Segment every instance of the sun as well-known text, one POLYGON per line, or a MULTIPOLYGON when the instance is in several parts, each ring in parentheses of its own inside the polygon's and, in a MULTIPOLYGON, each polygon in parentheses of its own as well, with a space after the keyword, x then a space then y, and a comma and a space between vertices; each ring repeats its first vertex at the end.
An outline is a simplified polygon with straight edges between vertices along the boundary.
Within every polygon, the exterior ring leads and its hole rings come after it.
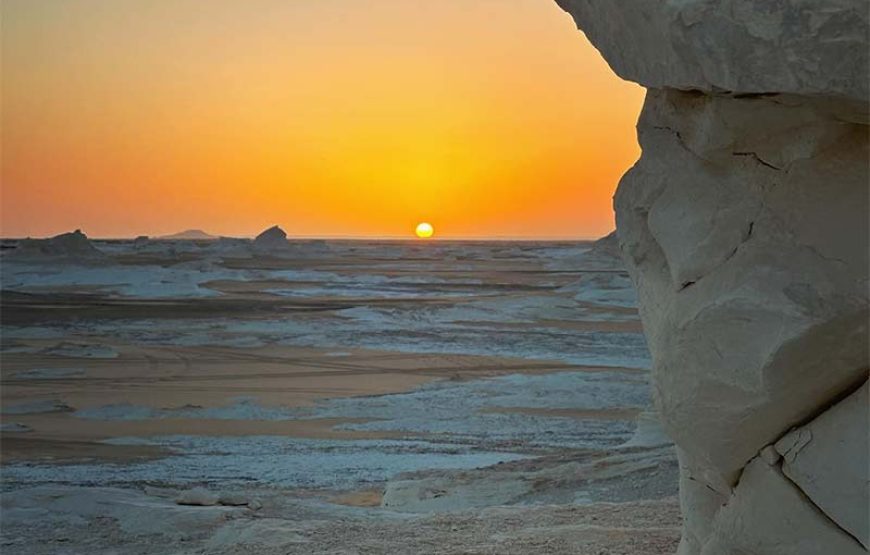
POLYGON ((432 225, 426 222, 420 222, 416 227, 415 232, 418 238, 425 239, 432 237, 434 233, 434 229, 432 225))

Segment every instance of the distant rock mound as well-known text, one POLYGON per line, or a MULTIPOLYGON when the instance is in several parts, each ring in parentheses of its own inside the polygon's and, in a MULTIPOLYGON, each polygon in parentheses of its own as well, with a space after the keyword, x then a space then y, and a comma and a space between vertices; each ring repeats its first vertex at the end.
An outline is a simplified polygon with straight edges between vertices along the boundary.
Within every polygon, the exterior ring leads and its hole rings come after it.
POLYGON ((168 240, 216 240, 218 237, 205 232, 199 229, 189 229, 175 234, 160 236, 159 239, 168 240))
POLYGON ((275 225, 262 232, 254 239, 253 244, 254 249, 260 252, 269 252, 274 251, 287 250, 290 246, 287 240, 287 234, 279 226, 275 225))
POLYGON ((149 245, 150 241, 149 237, 146 235, 141 235, 136 237, 133 241, 132 245, 133 245, 134 249, 140 249, 145 247, 149 245))
POLYGON ((589 252, 589 254, 602 257, 608 257, 622 260, 621 257, 616 231, 615 230, 607 235, 597 240, 593 245, 589 252))
POLYGON ((67 259, 81 261, 90 261, 104 259, 106 255, 94 246, 84 233, 78 229, 72 232, 65 233, 46 239, 26 239, 20 242, 18 246, 10 255, 13 259, 41 260, 50 259, 48 260, 67 259))
POLYGON ((632 282, 626 270, 619 247, 616 232, 614 231, 592 243, 592 247, 584 251, 576 257, 569 260, 571 266, 566 265, 565 267, 583 268, 587 270, 599 270, 600 273, 587 275, 581 279, 568 284, 560 288, 561 292, 574 293, 575 300, 585 303, 625 307, 637 307, 637 296, 632 282))
POLYGON ((591 243, 587 241, 581 241, 552 250, 548 254, 547 268, 554 270, 576 271, 580 269, 587 271, 599 270, 604 271, 625 271, 625 264, 622 258, 615 230, 609 234, 591 243))
POLYGON ((587 269, 616 270, 625 270, 625 265, 619 247, 616 231, 614 231, 594 242, 589 250, 585 251, 580 254, 576 263, 578 266, 587 269))

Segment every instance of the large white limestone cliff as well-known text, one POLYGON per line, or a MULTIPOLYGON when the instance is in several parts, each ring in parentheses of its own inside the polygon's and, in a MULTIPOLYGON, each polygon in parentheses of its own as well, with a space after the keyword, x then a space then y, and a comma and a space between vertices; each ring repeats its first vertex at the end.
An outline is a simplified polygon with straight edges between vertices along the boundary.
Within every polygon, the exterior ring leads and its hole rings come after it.
POLYGON ((870 206, 868 115, 870 4, 867 0, 559 0, 618 75, 648 88, 637 130, 643 155, 621 180, 615 199, 619 243, 638 290, 641 314, 653 358, 654 394, 666 428, 678 446, 684 526, 681 555, 866 553, 868 545, 868 339, 868 217, 870 206))

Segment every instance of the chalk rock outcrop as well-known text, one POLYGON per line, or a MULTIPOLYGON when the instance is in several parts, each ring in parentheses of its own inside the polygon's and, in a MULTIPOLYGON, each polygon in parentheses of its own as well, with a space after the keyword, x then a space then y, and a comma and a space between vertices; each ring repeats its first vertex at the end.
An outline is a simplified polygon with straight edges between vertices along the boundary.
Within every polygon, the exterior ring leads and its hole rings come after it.
POLYGON ((105 254, 94 246, 84 233, 77 229, 77 230, 45 239, 24 239, 12 253, 12 259, 31 261, 54 261, 85 262, 105 259, 105 254))
POLYGON ((287 241, 287 234, 277 225, 269 228, 261 233, 254 239, 253 244, 254 250, 263 253, 275 252, 289 249, 290 245, 287 241))
POLYGON ((556 0, 575 20, 618 76, 650 88, 670 88, 744 94, 775 94, 792 93, 863 102, 868 95, 867 67, 870 56, 867 47, 868 10, 865 0, 776 0, 765 2, 746 0, 623 0, 617 3, 598 0, 556 0))
POLYGON ((194 488, 183 492, 176 498, 176 502, 178 505, 201 506, 213 506, 218 504, 220 496, 203 488, 194 488))
POLYGON ((133 241, 133 249, 140 249, 147 246, 150 242, 150 238, 146 235, 138 235, 133 241))
POLYGON ((582 257, 582 267, 591 269, 596 268, 604 270, 616 270, 625 271, 625 263, 622 259, 616 231, 615 230, 594 242, 589 250, 582 257))
POLYGON ((685 520, 681 554, 866 553, 868 492, 868 404, 855 401, 868 377, 868 350, 868 221, 870 149, 868 142, 869 30, 867 0, 779 0, 772 2, 689 0, 663 2, 659 0, 557 0, 575 19, 618 75, 649 88, 637 129, 643 155, 621 181, 614 201, 620 247, 638 291, 640 310, 653 360, 654 393, 664 426, 677 445, 681 466, 681 499, 685 520))

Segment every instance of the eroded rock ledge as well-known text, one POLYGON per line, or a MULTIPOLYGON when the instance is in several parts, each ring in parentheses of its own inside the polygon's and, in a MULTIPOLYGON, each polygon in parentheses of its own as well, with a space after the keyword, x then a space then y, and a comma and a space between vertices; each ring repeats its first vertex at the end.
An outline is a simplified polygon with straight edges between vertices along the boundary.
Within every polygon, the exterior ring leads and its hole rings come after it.
POLYGON ((679 447, 684 530, 680 554, 765 554, 866 553, 868 544, 868 317, 868 226, 870 147, 868 143, 868 14, 867 0, 725 0, 556 0, 573 17, 618 75, 649 88, 637 129, 643 155, 621 181, 615 199, 620 246, 638 290, 642 316, 654 362, 655 397, 667 429, 679 447))

